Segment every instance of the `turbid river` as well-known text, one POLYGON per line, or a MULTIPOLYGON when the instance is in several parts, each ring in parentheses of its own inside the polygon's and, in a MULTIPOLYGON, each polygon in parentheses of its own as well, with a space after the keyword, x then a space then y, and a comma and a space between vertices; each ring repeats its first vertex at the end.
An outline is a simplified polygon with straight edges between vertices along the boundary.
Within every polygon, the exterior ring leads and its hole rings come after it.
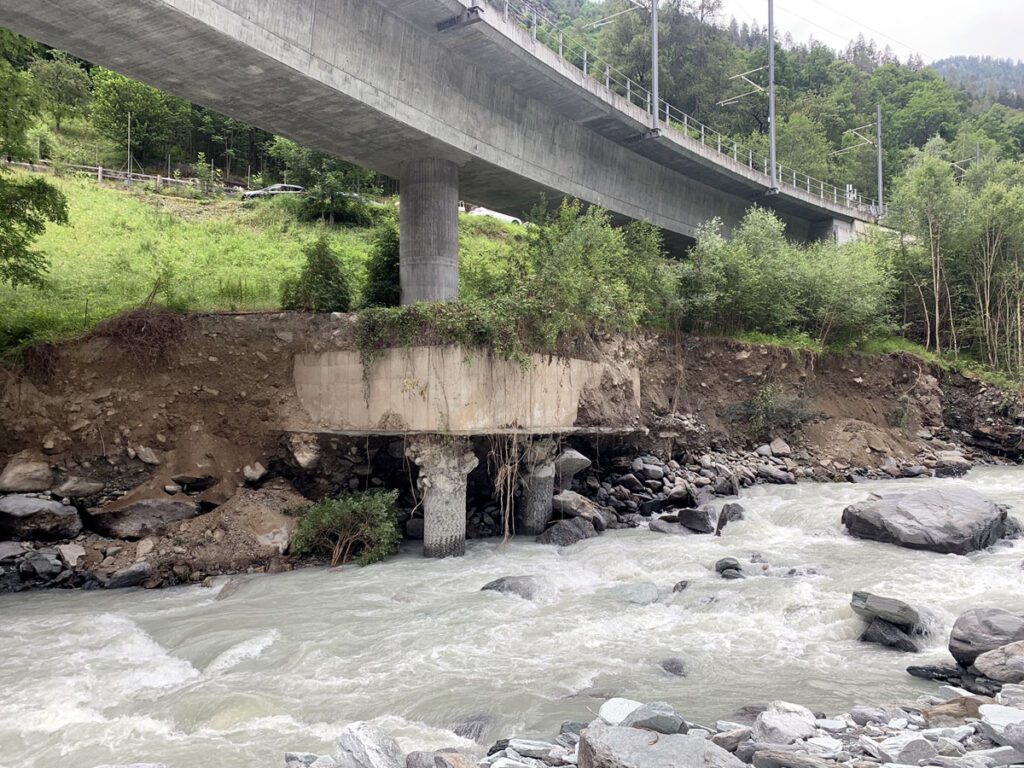
POLYGON ((889 492, 962 482, 1024 514, 1024 469, 977 469, 968 479, 756 488, 741 498, 748 519, 728 525, 723 536, 674 537, 641 530, 610 532, 562 551, 528 542, 475 542, 462 560, 426 561, 412 550, 380 565, 249 578, 219 601, 217 588, 188 587, 162 591, 53 592, 0 596, 0 766, 7 768, 88 768, 108 762, 162 761, 174 768, 280 768, 286 749, 333 753, 332 736, 352 720, 373 720, 397 737, 406 749, 474 745, 450 732, 457 724, 480 714, 494 718, 485 739, 513 735, 552 737, 562 720, 588 720, 607 695, 668 701, 693 721, 710 722, 742 706, 782 698, 834 713, 857 703, 882 703, 935 688, 902 672, 907 663, 945 662, 944 638, 959 611, 986 604, 1024 611, 1024 546, 1004 546, 968 557, 917 552, 849 538, 839 524, 841 508, 873 491, 889 492), (847 605, 856 588, 897 597, 932 610, 939 625, 927 651, 914 657, 856 642, 863 625, 847 605), (817 574, 723 581, 711 567, 723 555, 747 560, 758 551, 777 574, 810 567, 817 574), (546 591, 536 602, 478 589, 497 576, 534 573, 546 581, 546 591), (640 606, 623 600, 623 586, 652 581, 662 592, 658 603, 640 606), (656 663, 668 656, 684 656, 690 668, 686 679, 666 675, 656 663), (690 589, 673 595, 672 585, 690 579, 690 589))

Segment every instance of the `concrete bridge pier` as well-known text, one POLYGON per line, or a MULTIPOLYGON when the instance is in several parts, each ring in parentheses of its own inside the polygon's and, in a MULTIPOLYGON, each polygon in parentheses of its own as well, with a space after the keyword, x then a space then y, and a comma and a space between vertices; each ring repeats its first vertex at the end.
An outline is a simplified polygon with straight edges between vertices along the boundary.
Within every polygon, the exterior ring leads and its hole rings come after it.
POLYGON ((466 439, 440 436, 425 436, 412 439, 406 453, 420 468, 417 486, 421 496, 424 512, 424 556, 436 558, 464 555, 466 539, 466 499, 468 474, 478 465, 478 460, 469 448, 469 443, 466 439))
POLYGON ((523 456, 524 473, 520 477, 522 488, 520 515, 522 524, 522 533, 529 535, 538 535, 545 530, 552 514, 552 500, 554 492, 555 470, 554 454, 557 442, 550 438, 531 441, 526 447, 523 456))
POLYGON ((437 158, 424 158, 402 162, 400 168, 400 281, 402 306, 422 301, 447 301, 458 297, 458 221, 459 179, 458 166, 453 162, 437 158))

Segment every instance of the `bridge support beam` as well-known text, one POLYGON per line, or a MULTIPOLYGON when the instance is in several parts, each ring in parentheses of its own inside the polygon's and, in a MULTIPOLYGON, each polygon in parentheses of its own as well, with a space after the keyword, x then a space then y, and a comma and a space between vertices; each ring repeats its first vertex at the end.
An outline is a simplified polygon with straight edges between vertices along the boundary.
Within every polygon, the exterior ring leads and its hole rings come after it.
POLYGON ((523 458, 524 472, 521 477, 522 490, 520 514, 523 533, 527 535, 538 535, 545 530, 552 515, 552 501, 554 493, 555 468, 554 453, 557 444, 551 439, 541 439, 530 442, 526 447, 523 458))
POLYGON ((468 474, 478 465, 478 459, 469 449, 466 439, 435 436, 416 437, 409 445, 407 453, 420 468, 417 486, 421 496, 424 512, 424 553, 426 557, 439 558, 464 555, 466 539, 466 496, 468 474))
POLYGON ((447 301, 458 297, 458 207, 459 195, 458 168, 455 163, 437 158, 425 158, 402 162, 400 169, 400 268, 401 304, 408 305, 421 301, 447 301))

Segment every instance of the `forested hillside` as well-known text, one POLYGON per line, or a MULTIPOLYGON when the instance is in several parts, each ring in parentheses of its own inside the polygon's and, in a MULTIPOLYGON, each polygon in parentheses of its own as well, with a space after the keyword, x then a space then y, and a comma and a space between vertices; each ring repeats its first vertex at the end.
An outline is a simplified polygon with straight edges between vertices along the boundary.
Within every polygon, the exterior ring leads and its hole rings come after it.
POLYGON ((973 56, 963 56, 944 59, 933 63, 932 67, 938 71, 946 81, 954 86, 967 90, 977 102, 985 105, 1000 104, 1016 109, 1024 109, 1024 63, 1007 59, 973 56))

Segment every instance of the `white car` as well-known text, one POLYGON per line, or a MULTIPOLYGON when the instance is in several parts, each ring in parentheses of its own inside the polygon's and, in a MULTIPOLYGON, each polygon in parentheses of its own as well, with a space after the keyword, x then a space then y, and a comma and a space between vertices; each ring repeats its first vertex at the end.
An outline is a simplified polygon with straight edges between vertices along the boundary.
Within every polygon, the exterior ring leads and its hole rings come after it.
POLYGON ((302 186, 286 184, 274 184, 262 189, 246 191, 242 196, 243 199, 251 199, 291 194, 304 194, 306 190, 302 186))
POLYGON ((475 216, 484 216, 496 219, 505 223, 523 225, 522 219, 478 206, 469 208, 466 215, 475 216))

